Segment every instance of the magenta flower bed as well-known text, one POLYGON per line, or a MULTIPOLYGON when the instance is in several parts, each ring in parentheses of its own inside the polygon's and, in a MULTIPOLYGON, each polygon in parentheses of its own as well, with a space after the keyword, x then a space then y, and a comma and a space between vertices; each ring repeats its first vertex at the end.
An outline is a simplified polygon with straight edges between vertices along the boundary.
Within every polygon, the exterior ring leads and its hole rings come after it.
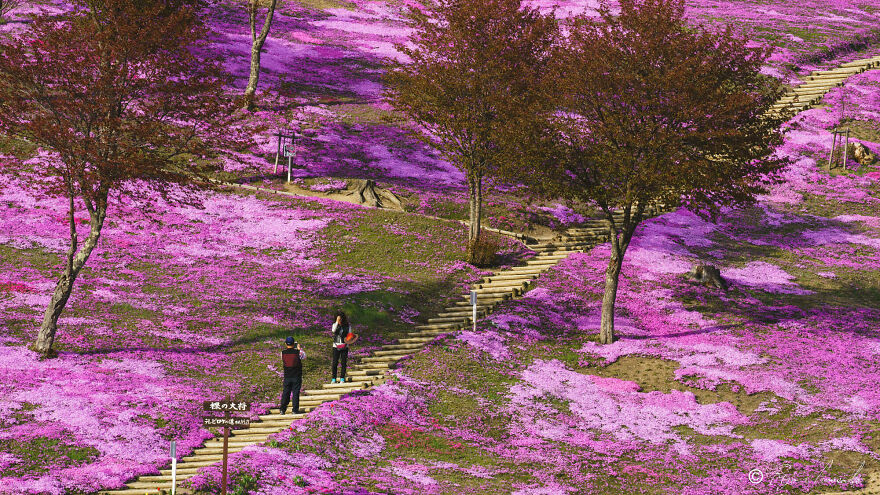
MULTIPOLYGON (((317 493, 635 493, 662 485, 685 494, 742 494, 859 485, 865 477, 826 477, 823 457, 837 452, 877 459, 870 421, 880 420, 880 310, 860 284, 879 274, 878 168, 831 176, 818 170, 839 119, 877 120, 879 70, 857 76, 825 98, 830 105, 795 117, 783 152, 794 160, 784 179, 754 211, 730 212, 715 226, 681 210, 651 221, 641 229, 627 258, 619 299, 618 343, 601 347, 584 339, 598 329, 598 301, 608 247, 573 256, 539 280, 539 288, 481 322, 477 332, 464 332, 416 356, 389 384, 322 408, 268 445, 236 453, 234 477, 254 476, 260 494, 317 493), (599 374, 627 358, 652 358, 675 362, 672 379, 690 390, 654 390, 636 381, 599 374), (717 264, 734 287, 722 296, 680 278, 699 259, 717 264), (821 421, 843 426, 820 439, 764 433, 774 423, 821 421), (760 404, 750 412, 726 400, 705 402, 701 393, 761 394, 760 404), (753 468, 776 474, 761 484, 750 483, 748 473, 753 468), (475 408, 444 412, 450 394, 475 408)), ((204 193, 202 209, 158 203, 147 219, 135 202, 115 202, 101 241, 80 279, 59 332, 60 358, 42 362, 28 349, 66 247, 65 202, 34 197, 18 179, 0 176, 0 308, 4 330, 0 342, 0 493, 59 494, 118 487, 134 476, 153 473, 166 463, 167 441, 175 438, 184 456, 211 434, 197 422, 201 400, 221 394, 265 397, 256 410, 266 409, 273 393, 248 381, 261 374, 277 379, 274 340, 247 338, 265 328, 278 332, 326 325, 326 301, 414 284, 413 280, 337 263, 346 253, 328 249, 328 231, 358 244, 357 232, 338 228, 368 217, 369 211, 330 201, 277 201, 245 195, 204 193), (226 352, 245 341, 254 347, 247 352, 226 352)), ((400 4, 357 0, 350 8, 318 10, 287 2, 280 9, 264 54, 263 106, 252 118, 271 127, 255 136, 253 153, 233 154, 225 169, 241 176, 267 177, 273 166, 276 127, 292 127, 300 136, 295 177, 351 177, 378 178, 399 192, 418 195, 415 211, 443 215, 465 204, 461 173, 388 119, 391 108, 381 100, 382 62, 408 34, 400 4)), ((786 78, 878 52, 853 53, 861 41, 875 38, 876 16, 858 2, 691 2, 693 20, 730 20, 779 47, 766 73, 786 78)), ((211 10, 215 47, 243 88, 249 50, 244 8, 214 4, 211 10)), ((481 274, 463 264, 431 259, 406 261, 425 270, 426 277, 463 286, 481 274)), ((440 238, 455 239, 453 229, 428 234, 389 224, 382 228, 415 250, 440 238)), ((565 17, 595 7, 595 1, 532 1, 565 17)), ((563 226, 583 221, 578 214, 558 204, 548 211, 563 226)), ((216 490, 218 473, 213 467, 192 482, 207 491, 216 490)), ((411 307, 401 307, 393 318, 410 325, 421 315, 411 307)), ((511 229, 519 225, 503 214, 491 216, 491 225, 511 229)), ((363 354, 386 341, 370 334, 358 352, 363 354)), ((489 197, 488 206, 512 210, 518 205, 489 197)), ((0 26, 4 37, 27 25, 16 22, 0 26)), ((69 5, 56 1, 47 11, 55 14, 69 5)))

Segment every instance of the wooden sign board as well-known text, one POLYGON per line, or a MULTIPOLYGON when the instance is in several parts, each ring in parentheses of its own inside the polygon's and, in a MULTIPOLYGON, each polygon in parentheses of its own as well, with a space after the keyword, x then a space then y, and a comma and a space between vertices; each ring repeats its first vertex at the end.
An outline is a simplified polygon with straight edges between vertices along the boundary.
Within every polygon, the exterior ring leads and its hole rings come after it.
POLYGON ((204 426, 227 427, 231 428, 238 427, 249 427, 250 423, 250 418, 236 418, 214 417, 202 417, 203 424, 204 426))
POLYGON ((250 403, 234 401, 225 401, 205 401, 203 404, 205 411, 225 412, 240 411, 250 411, 250 403))

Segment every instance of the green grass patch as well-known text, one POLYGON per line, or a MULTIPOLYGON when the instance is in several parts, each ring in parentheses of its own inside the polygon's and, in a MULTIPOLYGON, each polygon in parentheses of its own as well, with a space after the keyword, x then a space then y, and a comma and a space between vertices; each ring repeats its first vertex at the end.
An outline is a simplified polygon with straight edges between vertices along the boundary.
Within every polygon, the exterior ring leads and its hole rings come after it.
POLYGON ((40 437, 30 439, 0 440, 0 452, 5 452, 16 457, 18 461, 5 469, 0 475, 6 477, 17 477, 47 472, 56 467, 73 467, 90 463, 99 456, 98 450, 92 447, 82 447, 70 444, 64 440, 40 437))

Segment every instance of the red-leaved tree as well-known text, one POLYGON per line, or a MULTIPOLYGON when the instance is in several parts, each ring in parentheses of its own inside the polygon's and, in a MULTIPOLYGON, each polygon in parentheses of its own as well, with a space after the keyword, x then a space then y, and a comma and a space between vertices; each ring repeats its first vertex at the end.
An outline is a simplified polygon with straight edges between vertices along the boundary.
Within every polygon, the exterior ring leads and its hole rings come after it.
POLYGON ((223 134, 234 114, 223 89, 229 81, 217 61, 202 59, 197 53, 206 33, 191 2, 120 0, 109 1, 83 0, 71 11, 58 17, 37 19, 18 40, 3 41, 0 51, 0 132, 20 136, 53 153, 52 161, 38 173, 49 178, 32 182, 46 193, 66 196, 69 203, 70 246, 52 298, 45 311, 34 349, 47 356, 51 354, 58 320, 72 292, 75 281, 100 238, 111 198, 124 194, 137 194, 143 197, 159 196, 169 199, 209 183, 208 176, 213 168, 209 159, 220 144, 230 144, 223 134), (90 218, 87 238, 80 240, 74 220, 75 211, 85 208, 90 218))
POLYGON ((411 60, 393 65, 387 76, 391 103, 418 124, 427 139, 466 175, 469 195, 470 224, 468 258, 472 261, 481 225, 483 178, 499 174, 508 162, 503 159, 510 142, 521 138, 510 131, 510 123, 533 111, 535 104, 540 102, 539 83, 548 67, 557 30, 556 18, 540 14, 536 9, 522 7, 520 0, 440 0, 425 11, 414 10, 412 14, 414 33, 410 40, 413 46, 399 46, 411 60))
POLYGON ((606 271, 599 342, 610 343, 614 340, 614 307, 623 260, 635 231, 652 204, 683 205, 697 213, 713 216, 723 207, 735 207, 751 203, 786 162, 773 156, 774 148, 782 142, 781 119, 767 113, 781 93, 778 83, 759 74, 771 50, 747 47, 747 41, 729 29, 719 32, 691 26, 686 22, 684 0, 621 0, 619 15, 603 5, 598 18, 582 17, 575 19, 555 61, 559 64, 553 78, 557 104, 554 111, 530 123, 541 132, 526 132, 545 138, 529 140, 538 144, 528 155, 539 164, 518 177, 553 197, 576 200, 581 204, 598 203, 608 224, 612 252, 606 271))

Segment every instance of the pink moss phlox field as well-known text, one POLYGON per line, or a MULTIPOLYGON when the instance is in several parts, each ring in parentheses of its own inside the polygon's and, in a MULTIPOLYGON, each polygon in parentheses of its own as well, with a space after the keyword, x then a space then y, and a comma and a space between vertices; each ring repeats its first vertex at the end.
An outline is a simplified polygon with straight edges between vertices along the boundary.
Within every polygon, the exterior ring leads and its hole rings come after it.
POLYGON ((655 391, 641 394, 639 385, 633 382, 587 375, 569 370, 558 361, 533 363, 523 374, 523 384, 512 387, 511 405, 526 423, 535 422, 531 432, 559 441, 573 442, 575 432, 530 415, 548 411, 534 408, 535 398, 550 396, 566 401, 573 415, 578 418, 577 431, 597 430, 609 434, 621 442, 640 440, 659 445, 669 445, 683 455, 690 451, 685 441, 672 431, 672 427, 685 425, 702 434, 738 437, 731 431, 735 425, 743 424, 745 420, 730 403, 703 405, 697 403, 692 393, 673 391, 668 394, 655 391))
MULTIPOLYGON (((75 462, 63 457, 46 466, 50 471, 4 477, 0 485, 10 493, 61 493, 118 487, 135 476, 154 473, 167 463, 168 439, 178 440, 178 452, 185 456, 211 435, 199 424, 200 403, 218 393, 252 394, 248 384, 230 370, 234 358, 224 350, 248 332, 265 327, 291 329, 327 325, 328 316, 314 303, 316 298, 342 299, 366 291, 382 290, 399 282, 377 273, 346 273, 330 266, 334 256, 325 248, 327 227, 345 225, 369 213, 361 207, 332 201, 287 201, 216 192, 198 194, 200 207, 155 202, 151 204, 114 199, 100 242, 77 284, 67 311, 59 323, 58 344, 62 350, 60 359, 40 361, 22 346, 31 340, 57 276, 59 261, 67 247, 66 204, 62 198, 38 198, 19 179, 0 176, 0 229, 4 253, 0 260, 0 307, 11 332, 0 349, 2 376, 0 408, 0 440, 55 439, 65 448, 92 449, 84 460, 75 462), (248 308, 266 287, 289 295, 260 300, 254 318, 235 316, 230 307, 248 308), (212 386, 200 381, 211 375, 212 386)), ((478 278, 480 273, 466 265, 433 261, 440 278, 478 278)), ((27 462, 4 452, 4 473, 16 473, 27 462)), ((384 341, 368 336, 358 351, 362 354, 384 341)), ((257 352, 260 361, 277 362, 274 348, 257 352)), ((400 315, 411 323, 419 311, 402 306, 400 315)), ((274 363, 261 373, 274 376, 280 371, 274 363)), ((88 223, 77 221, 80 236, 86 236, 88 223)), ((315 481, 328 478, 315 470, 315 481)))
MULTIPOLYGON (((155 472, 155 466, 167 463, 167 434, 177 439, 181 454, 190 452, 211 435, 203 429, 194 412, 193 398, 199 396, 200 386, 196 381, 170 380, 161 360, 179 357, 157 351, 108 353, 97 359, 64 353, 56 360, 39 361, 35 353, 3 344, 0 348, 0 366, 4 379, 0 385, 3 401, 0 411, 0 441, 26 442, 43 438, 57 439, 63 445, 94 449, 96 458, 79 464, 59 461, 57 465, 42 466, 48 471, 0 478, 0 493, 42 493, 63 494, 72 491, 93 491, 122 484, 133 476, 155 472), (160 427, 162 419, 175 419, 169 426, 160 427), (181 419, 182 410, 190 413, 181 419)), ((192 365, 212 367, 222 362, 222 358, 205 353, 195 353, 180 357, 192 365)), ((7 459, 4 471, 16 466, 16 459, 7 459)))

